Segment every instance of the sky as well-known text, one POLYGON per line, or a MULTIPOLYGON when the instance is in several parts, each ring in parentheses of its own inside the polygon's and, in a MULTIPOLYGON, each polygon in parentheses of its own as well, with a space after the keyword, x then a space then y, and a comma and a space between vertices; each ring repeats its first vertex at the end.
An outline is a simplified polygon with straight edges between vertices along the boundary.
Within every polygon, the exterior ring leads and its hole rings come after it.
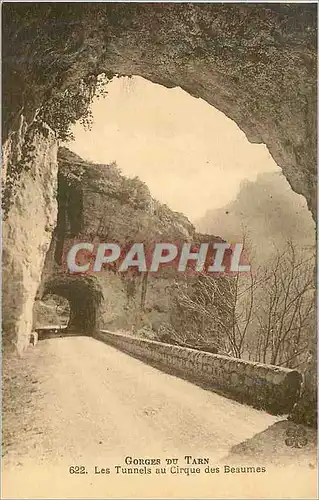
POLYGON ((92 109, 94 122, 91 130, 86 132, 78 122, 72 130, 76 140, 66 145, 85 160, 107 164, 115 160, 123 174, 129 177, 137 176, 147 184, 153 197, 176 211, 184 213, 193 222, 205 214, 207 210, 221 207, 235 198, 244 179, 255 180, 259 173, 280 171, 265 145, 249 144, 245 135, 233 121, 201 99, 194 98, 179 88, 168 89, 139 77, 113 79, 107 86, 108 94, 106 98, 93 100, 92 109))

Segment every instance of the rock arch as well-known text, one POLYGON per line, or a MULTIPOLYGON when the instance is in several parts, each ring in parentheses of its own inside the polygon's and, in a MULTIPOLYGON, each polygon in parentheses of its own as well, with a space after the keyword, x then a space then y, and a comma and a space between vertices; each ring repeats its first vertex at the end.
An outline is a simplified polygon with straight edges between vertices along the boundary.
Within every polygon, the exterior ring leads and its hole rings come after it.
POLYGON ((313 214, 316 207, 315 171, 316 161, 316 4, 150 4, 114 3, 80 4, 6 4, 3 9, 4 40, 3 45, 3 95, 4 137, 17 127, 19 116, 23 113, 28 121, 32 119, 36 110, 51 96, 57 94, 86 75, 106 72, 110 74, 139 75, 168 87, 179 86, 195 97, 201 97, 235 121, 246 134, 251 142, 265 143, 295 191, 304 195, 313 214))
POLYGON ((295 191, 305 196, 311 209, 315 212, 316 200, 314 184, 316 157, 316 4, 171 4, 167 3, 153 4, 116 3, 80 4, 6 4, 3 9, 3 96, 4 136, 13 130, 21 112, 30 120, 36 110, 50 95, 60 92, 86 75, 105 71, 112 74, 139 75, 168 87, 179 86, 195 97, 201 97, 234 120, 246 134, 250 141, 265 143, 295 191))
POLYGON ((53 294, 61 296, 68 300, 70 305, 70 317, 67 329, 76 333, 82 333, 90 336, 97 328, 98 324, 100 308, 103 297, 103 293, 97 279, 92 276, 70 275, 64 276, 57 276, 47 281, 44 285, 42 298, 49 294, 53 294))

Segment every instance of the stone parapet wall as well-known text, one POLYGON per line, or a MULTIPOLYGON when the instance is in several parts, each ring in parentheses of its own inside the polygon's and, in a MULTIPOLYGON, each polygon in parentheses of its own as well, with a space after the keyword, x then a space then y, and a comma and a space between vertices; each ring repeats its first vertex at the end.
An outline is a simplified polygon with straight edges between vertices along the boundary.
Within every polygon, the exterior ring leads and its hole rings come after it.
POLYGON ((302 380, 302 376, 298 371, 280 367, 242 360, 221 355, 208 353, 194 349, 186 348, 112 332, 102 330, 94 334, 95 338, 119 349, 133 356, 188 379, 199 382, 208 388, 221 393, 228 397, 274 414, 284 414, 290 412, 299 395, 302 380))

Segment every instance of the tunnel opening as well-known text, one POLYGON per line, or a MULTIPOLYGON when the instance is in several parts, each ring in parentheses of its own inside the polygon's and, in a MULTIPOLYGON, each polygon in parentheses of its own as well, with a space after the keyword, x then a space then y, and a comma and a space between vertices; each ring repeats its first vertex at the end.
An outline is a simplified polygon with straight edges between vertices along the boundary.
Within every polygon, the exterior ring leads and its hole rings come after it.
POLYGON ((69 275, 51 278, 44 286, 42 300, 48 296, 53 294, 64 298, 68 301, 70 311, 66 331, 77 334, 92 335, 97 328, 100 315, 100 308, 103 298, 103 293, 100 285, 95 277, 90 276, 69 275))
POLYGON ((36 298, 33 309, 33 329, 36 330, 45 327, 57 327, 57 329, 61 329, 67 327, 70 317, 70 307, 69 302, 64 296, 48 293, 41 298, 37 297, 36 298))
MULTIPOLYGON (((309 333, 313 328, 313 302, 311 293, 312 271, 314 264, 313 248, 315 243, 315 229, 311 215, 302 196, 294 193, 264 144, 251 144, 236 123, 201 99, 196 99, 180 88, 170 89, 136 76, 116 78, 105 84, 109 94, 105 100, 93 100, 91 111, 93 120, 92 130, 86 130, 77 123, 71 130, 76 140, 67 144, 80 158, 65 150, 71 162, 66 162, 63 170, 65 178, 77 168, 81 170, 81 158, 87 158, 87 178, 91 177, 90 166, 102 175, 110 169, 111 161, 115 159, 124 175, 136 176, 145 183, 152 195, 178 212, 186 215, 199 233, 209 235, 217 234, 227 241, 247 241, 248 253, 254 255, 254 269, 262 283, 271 268, 280 281, 292 279, 295 291, 288 294, 291 301, 296 302, 298 294, 302 293, 304 302, 300 307, 300 321, 295 320, 295 329, 289 328, 295 311, 285 313, 280 306, 274 318, 271 304, 264 304, 270 295, 265 284, 259 286, 249 278, 240 278, 236 288, 242 301, 237 303, 234 321, 241 331, 234 334, 234 338, 243 335, 237 347, 227 338, 221 342, 223 351, 233 356, 256 361, 294 367, 305 365, 309 333), (277 324, 277 315, 287 331, 283 342, 277 324), (303 281, 296 273, 306 256, 311 265, 302 267, 303 281), (187 122, 186 116, 192 116, 193 122, 187 122), (149 148, 149 153, 145 155, 145 142, 149 148), (278 224, 278 213, 283 222, 278 224), (278 263, 278 250, 281 254, 278 263)), ((214 337, 214 320, 210 323, 197 303, 178 304, 179 315, 166 321, 165 307, 149 301, 150 286, 145 278, 141 301, 149 316, 141 309, 139 321, 133 314, 129 325, 129 314, 125 318, 125 326, 136 332, 169 342, 181 341, 194 348, 199 345, 207 345, 214 337), (159 333, 164 323, 164 334, 159 333)), ((109 238, 111 233, 107 210, 99 227, 109 238)), ((179 288, 180 296, 189 301, 192 295, 190 291, 179 288)), ((283 303, 286 291, 278 286, 278 302, 283 303)), ((118 209, 116 229, 120 232, 122 216, 118 209)), ((83 187, 84 176, 79 184, 83 187)))
MULTIPOLYGON (((243 190, 245 200, 242 195, 238 202, 244 202, 244 207, 246 211, 249 204, 257 209, 255 213, 246 214, 250 222, 254 220, 254 229, 263 227, 263 229, 266 234, 261 238, 254 237, 255 243, 258 241, 258 252, 262 250, 265 261, 275 254, 274 249, 270 250, 272 240, 275 244, 274 248, 278 248, 279 242, 282 247, 284 243, 287 244, 288 240, 284 242, 281 238, 290 225, 299 228, 296 237, 295 245, 293 252, 299 253, 299 251, 308 256, 308 251, 312 252, 315 234, 313 221, 304 200, 293 191, 284 178, 278 167, 273 160, 269 151, 265 145, 250 144, 245 135, 245 140, 247 147, 247 155, 244 160, 249 166, 250 174, 256 166, 252 161, 250 165, 248 156, 252 150, 258 154, 253 153, 254 161, 263 160, 262 156, 257 152, 262 152, 265 156, 265 162, 269 164, 260 172, 264 177, 254 184, 251 177, 249 182, 243 190), (285 228, 279 227, 274 223, 273 227, 276 231, 273 235, 271 232, 271 224, 264 225, 264 217, 267 212, 269 219, 278 219, 278 213, 281 213, 285 221, 285 228), (296 218, 294 210, 296 207, 303 218, 303 223, 296 218), (303 238, 309 245, 308 249, 302 248, 303 244, 303 238), (300 229, 304 225, 308 228, 304 234, 300 229), (255 197, 258 202, 254 205, 253 201, 255 197), (269 254, 264 250, 269 247, 269 254), (291 217, 288 215, 291 210, 291 217), (257 189, 254 193, 255 185, 257 189)), ((263 326, 268 320, 275 324, 277 320, 272 318, 270 308, 258 316, 254 321, 248 320, 246 325, 242 327, 248 332, 244 334, 245 338, 241 345, 242 352, 234 352, 230 349, 226 349, 227 355, 238 357, 275 365, 293 368, 296 366, 303 372, 307 369, 309 343, 312 344, 312 333, 315 329, 313 320, 306 310, 304 306, 300 308, 301 318, 303 314, 308 320, 302 320, 303 324, 299 324, 295 326, 302 334, 295 338, 294 330, 293 328, 290 334, 288 325, 293 318, 293 314, 287 314, 281 311, 277 311, 278 317, 280 316, 282 323, 287 326, 286 339, 286 344, 279 339, 279 332, 275 331, 271 328, 266 333, 262 330, 263 326), (268 343, 268 333, 272 336, 273 342, 277 342, 274 350, 268 343), (259 320, 262 325, 258 324, 259 320)), ((106 159, 119 160, 112 149, 113 158, 106 157, 110 152, 104 150, 102 143, 99 143, 99 137, 96 135, 98 130, 103 128, 101 119, 95 126, 95 113, 92 105, 93 117, 93 131, 85 131, 76 138, 81 149, 74 149, 73 151, 85 157, 91 161, 95 161, 106 168, 106 159), (100 151, 100 158, 94 158, 88 154, 82 153, 85 151, 90 154, 90 148, 85 149, 87 145, 95 143, 95 151, 100 151)), ((240 242, 242 235, 242 228, 239 223, 237 228, 232 227, 227 230, 227 226, 229 226, 229 221, 237 210, 237 206, 231 206, 230 210, 226 209, 227 204, 225 204, 224 214, 219 214, 218 228, 212 213, 210 215, 210 219, 209 228, 207 225, 208 220, 202 222, 203 232, 211 234, 218 234, 222 237, 227 238, 236 236, 240 242)), ((193 98, 190 94, 186 93, 180 88, 176 88, 171 90, 138 77, 133 76, 128 79, 127 77, 116 78, 116 83, 122 80, 127 87, 126 92, 129 93, 134 87, 136 80, 144 80, 144 85, 158 89, 158 99, 154 98, 154 102, 161 102, 162 109, 165 109, 164 93, 170 93, 177 98, 179 92, 186 95, 185 99, 188 99, 200 106, 202 104, 214 112, 219 113, 215 108, 202 101, 193 98)), ((174 178, 172 183, 169 176, 173 173, 174 165, 169 161, 163 161, 163 155, 158 154, 161 162, 160 168, 162 173, 166 174, 166 185, 162 186, 162 191, 159 196, 163 196, 168 185, 168 191, 175 187, 174 196, 180 197, 184 189, 184 180, 188 165, 187 162, 182 160, 177 150, 176 155, 177 159, 184 168, 184 172, 180 172, 179 178, 183 179, 178 184, 174 186, 174 178)), ((189 157, 195 150, 194 162, 199 173, 200 153, 200 148, 204 143, 204 134, 201 135, 201 143, 196 151, 194 147, 195 136, 197 131, 194 123, 198 124, 199 120, 195 112, 195 108, 190 112, 186 103, 183 109, 193 117, 192 130, 192 142, 184 140, 189 157)), ((134 130, 131 135, 134 139, 135 143, 134 147, 129 143, 130 137, 126 128, 126 147, 128 151, 134 151, 129 160, 132 163, 137 160, 136 153, 139 147, 137 139, 139 131, 138 126, 139 119, 135 117, 134 124, 134 130)), ((262 303, 264 298, 261 290, 254 288, 255 292, 253 298, 243 305, 241 313, 245 315, 250 306, 254 312, 253 303, 256 304, 262 303)), ((191 189, 185 189, 186 196, 187 200, 183 207, 178 207, 174 206, 174 209, 180 212, 185 213, 193 220, 186 208, 191 207, 194 209, 192 202, 197 200, 192 195, 191 189)), ((172 345, 175 333, 176 335, 176 327, 170 323, 169 327, 174 326, 172 328, 164 330, 164 334, 160 339, 156 337, 156 339, 172 345)), ((191 331, 191 342, 194 342, 194 338, 198 334, 202 335, 204 331, 200 328, 203 323, 203 316, 199 314, 196 324, 192 324, 191 331), (199 324, 198 333, 196 328, 199 324)), ((120 99, 113 104, 117 112, 115 123, 109 127, 115 129, 118 135, 121 124, 119 120, 120 112, 120 99)), ((194 318, 194 310, 179 328, 184 334, 183 340, 188 342, 189 338, 185 332, 185 326, 189 327, 190 323, 189 318, 194 318)), ((300 280, 301 287, 305 285, 305 279, 309 279, 309 286, 311 289, 312 275, 311 262, 310 266, 304 274, 304 281, 300 280)), ((289 278, 288 273, 295 274, 295 270, 292 266, 290 270, 285 269, 281 270, 282 274, 281 279, 286 280, 289 278)), ((154 150, 149 160, 149 165, 152 164, 152 171, 157 170, 155 162, 156 154, 154 150)), ((103 139, 105 144, 112 144, 111 148, 116 145, 116 138, 111 136, 103 139)), ((213 155, 207 162, 208 156, 203 163, 203 171, 207 171, 210 167, 206 163, 213 163, 213 155)), ((239 131, 237 125, 223 114, 230 127, 234 127, 239 131)), ((242 283, 238 288, 239 292, 242 293, 242 289, 246 287, 249 291, 250 283, 242 283)), ((229 177, 223 176, 223 188, 229 184, 229 177)), ((198 189, 194 189, 194 195, 203 190, 202 186, 198 184, 198 189)), ((160 130, 159 121, 154 119, 154 128, 156 133, 156 125, 160 130)), ((119 165, 122 166, 121 160, 124 160, 123 151, 119 152, 120 160, 119 165)), ((150 330, 146 324, 144 335, 150 335, 150 330)), ((167 201, 168 205, 172 206, 175 201, 173 198, 167 201)), ((105 113, 112 124, 112 113, 105 113)), ((173 115, 177 115, 177 110, 174 108, 169 110, 173 115)), ((150 182, 151 178, 146 179, 142 178, 150 188, 150 182)), ((284 294, 284 290, 279 290, 280 301, 284 294)), ((200 196, 200 204, 205 204, 205 198, 200 196)), ((298 279, 294 277, 294 286, 298 287, 298 279)), ((144 96, 143 106, 147 107, 146 97, 144 96)), ((313 302, 311 298, 308 302, 310 310, 313 302)), ((177 340, 180 344, 180 332, 177 332, 177 340)), ((142 327, 136 335, 141 336, 142 327)), ((100 102, 98 105, 101 111, 103 105, 100 102)), ((195 348, 197 344, 193 343, 190 347, 195 348)), ((167 118, 168 125, 172 125, 169 121, 167 112, 167 118)), ((231 199, 236 198, 236 195, 230 195, 231 199)), ((228 152, 232 148, 227 144, 228 152)), ((237 150, 237 162, 240 155, 237 150)), ((296 262, 294 267, 298 268, 299 264, 296 262)), ((135 329, 135 324, 129 326, 135 329)), ((107 100, 112 98, 110 93, 107 100)), ((259 173, 255 173, 258 180, 259 173)), ((222 156, 217 155, 220 161, 222 156)), ((113 84, 111 80, 107 85, 113 84)), ((133 173, 140 175, 139 171, 133 173)), ((194 188, 195 179, 192 180, 194 188)), ((183 315, 180 313, 179 321, 183 315)), ((142 140, 142 144, 141 151, 144 146, 142 140)), ((191 296, 187 295, 187 301, 191 296)), ((295 296, 291 299, 295 302, 295 296)), ((127 126, 127 115, 125 119, 127 126)), ((158 176, 155 177, 158 183, 158 176)), ((240 133, 243 137, 242 129, 240 133)), ((286 250, 282 250, 283 255, 286 250)), ((125 167, 123 172, 126 174, 125 167)), ((205 330, 204 335, 208 334, 205 330)), ((157 135, 152 131, 155 137, 157 135)), ((152 188, 157 186, 153 184, 152 188)), ((217 170, 218 166, 214 165, 217 170)), ((235 221, 239 222, 239 218, 235 221)), ((203 349, 207 351, 207 347, 203 349)), ((246 294, 244 297, 246 301, 246 294)))

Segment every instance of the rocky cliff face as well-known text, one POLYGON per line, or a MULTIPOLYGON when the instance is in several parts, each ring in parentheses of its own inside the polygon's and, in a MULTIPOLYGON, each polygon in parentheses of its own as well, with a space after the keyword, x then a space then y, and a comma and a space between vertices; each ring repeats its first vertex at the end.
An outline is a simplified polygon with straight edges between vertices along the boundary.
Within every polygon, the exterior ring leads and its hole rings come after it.
MULTIPOLYGON (((140 242, 151 244, 157 241, 185 242, 194 240, 198 241, 206 237, 196 234, 194 228, 183 214, 176 213, 152 198, 146 185, 137 178, 131 179, 124 177, 115 165, 98 165, 86 162, 66 148, 60 148, 58 156, 59 171, 58 178, 58 210, 57 225, 44 266, 41 286, 37 297, 50 293, 61 295, 70 301, 71 309, 71 317, 69 328, 90 333, 90 329, 97 327, 108 327, 147 332, 155 335, 162 323, 168 321, 173 307, 172 294, 172 284, 177 275, 172 268, 151 276, 147 273, 120 273, 113 269, 104 269, 100 272, 87 277, 70 275, 65 263, 65 255, 74 242, 98 242, 117 243, 123 246, 127 243, 140 242), (87 312, 92 308, 91 320, 87 318, 87 312)), ((211 236, 210 241, 222 241, 221 238, 211 236)))
POLYGON ((7 210, 3 226, 3 341, 16 343, 20 354, 28 343, 32 324, 32 309, 37 290, 40 284, 42 268, 56 222, 57 208, 56 194, 57 186, 57 146, 54 133, 47 127, 35 122, 27 128, 22 121, 16 134, 11 135, 10 139, 7 143, 4 159, 4 165, 6 173, 6 184, 11 187, 11 203, 7 210), (15 177, 17 165, 22 170, 17 181, 15 177))
POLYGON ((59 167, 58 198, 59 209, 58 224, 56 235, 59 242, 63 239, 63 231, 74 237, 96 237, 107 238, 109 242, 114 241, 125 242, 133 238, 137 242, 139 237, 143 241, 161 237, 190 239, 196 230, 185 216, 172 211, 152 198, 147 186, 137 178, 130 179, 123 176, 115 164, 107 165, 100 165, 86 162, 66 148, 60 148, 58 157, 59 167))

